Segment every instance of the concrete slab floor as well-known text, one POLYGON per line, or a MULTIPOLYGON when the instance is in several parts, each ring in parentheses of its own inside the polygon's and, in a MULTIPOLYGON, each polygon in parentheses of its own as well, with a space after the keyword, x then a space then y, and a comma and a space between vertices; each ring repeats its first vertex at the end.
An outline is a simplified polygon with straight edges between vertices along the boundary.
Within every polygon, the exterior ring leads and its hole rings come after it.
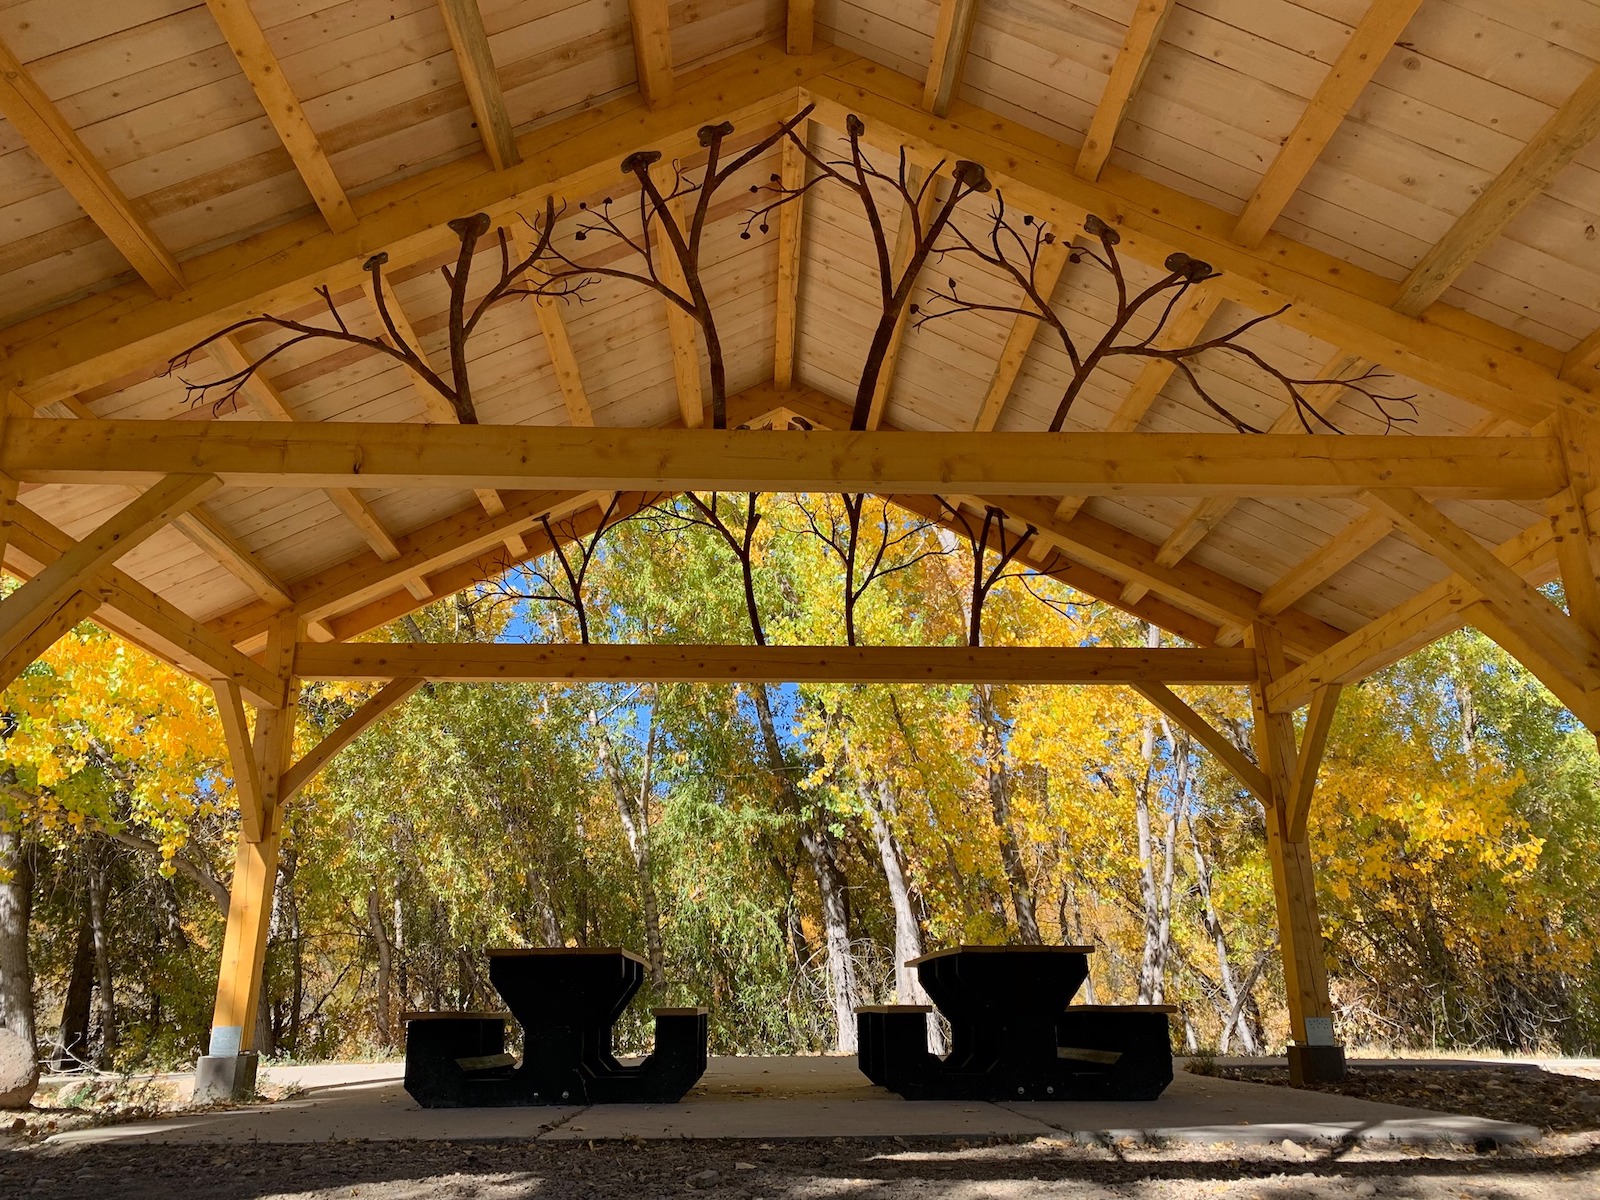
POLYGON ((699 1085, 680 1104, 490 1109, 422 1110, 402 1089, 400 1064, 339 1064, 270 1068, 263 1073, 272 1084, 304 1087, 304 1094, 269 1105, 178 1113, 162 1119, 63 1133, 50 1143, 300 1143, 330 1140, 577 1140, 627 1138, 725 1138, 774 1139, 882 1136, 971 1138, 1005 1136, 1214 1144, 1359 1140, 1417 1143, 1529 1143, 1540 1137, 1532 1127, 1382 1104, 1336 1095, 1193 1075, 1181 1070, 1160 1100, 1148 1103, 1022 1102, 1015 1103, 909 1102, 867 1082, 849 1057, 714 1058, 699 1085))

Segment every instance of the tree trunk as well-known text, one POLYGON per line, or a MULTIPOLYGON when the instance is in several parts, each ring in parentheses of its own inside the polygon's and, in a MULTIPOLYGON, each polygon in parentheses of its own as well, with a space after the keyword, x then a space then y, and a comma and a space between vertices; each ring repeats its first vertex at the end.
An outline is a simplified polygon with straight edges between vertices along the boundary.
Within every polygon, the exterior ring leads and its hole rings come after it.
POLYGON ((1191 852, 1195 867, 1196 888, 1202 905, 1201 914, 1202 924, 1214 946, 1218 961, 1219 986, 1225 1004, 1216 1006, 1222 1025, 1217 1044, 1218 1053, 1227 1054, 1236 1027, 1244 1054, 1253 1056, 1260 1052, 1248 1024, 1239 1020, 1240 1006, 1238 989, 1234 980, 1229 949, 1224 929, 1213 902, 1211 865, 1205 853, 1191 812, 1188 818, 1191 852))
POLYGON ((799 823, 800 841, 818 889, 823 923, 830 1001, 837 1027, 836 1050, 853 1054, 857 1048, 855 1009, 859 1001, 859 989, 850 942, 846 883, 825 827, 806 817, 803 801, 794 782, 779 739, 767 687, 757 682, 747 688, 756 710, 769 773, 783 791, 799 823))
POLYGON ((1161 991, 1158 955, 1159 902, 1155 872, 1155 855, 1151 816, 1150 793, 1153 780, 1154 720, 1147 716, 1143 725, 1141 756, 1144 765, 1143 774, 1135 788, 1135 809, 1140 868, 1140 881, 1143 918, 1143 943, 1139 976, 1138 1004, 1158 1003, 1161 991))
MULTIPOLYGON (((885 780, 870 781, 862 778, 862 799, 869 816, 895 919, 894 952, 895 1001, 903 1005, 924 1005, 930 1003, 916 970, 909 962, 923 954, 923 939, 902 852, 890 822, 897 811, 897 803, 892 789, 885 780)), ((930 1013, 928 1023, 929 1049, 941 1055, 947 1049, 942 1028, 930 1013)))
POLYGON ((65 1071, 88 1065, 89 1032, 95 976, 95 961, 93 935, 86 897, 81 910, 73 957, 56 1042, 50 1061, 51 1071, 65 1071))
POLYGON ((377 982, 375 1006, 377 1036, 380 1047, 391 1051, 396 1044, 392 1011, 392 959, 391 944, 383 923, 381 899, 377 887, 372 886, 367 894, 367 912, 370 931, 375 943, 377 958, 377 982))
POLYGON ((0 830, 0 929, 0 1024, 22 1036, 31 1044, 36 1040, 33 1004, 33 983, 28 936, 34 878, 31 848, 16 830, 0 830))
POLYGON ((117 1047, 118 1035, 113 974, 107 920, 108 882, 104 848, 97 838, 90 838, 88 859, 88 893, 101 1039, 97 1061, 98 1066, 105 1069, 111 1065, 117 1047))
POLYGON ((1006 762, 1002 725, 994 700, 992 685, 982 684, 975 688, 982 741, 982 751, 987 788, 995 825, 999 836, 999 851, 1010 890, 1020 942, 1029 945, 1040 945, 1042 938, 1036 916, 1033 889, 1012 824, 1009 801, 1010 787, 1009 770, 1006 762))
POLYGON ((598 712, 591 710, 589 720, 600 755, 602 768, 608 780, 634 864, 652 984, 659 987, 666 984, 663 947, 657 898, 654 887, 650 845, 649 807, 653 783, 653 766, 658 729, 652 715, 644 749, 640 780, 636 790, 617 754, 608 729, 602 723, 598 712))

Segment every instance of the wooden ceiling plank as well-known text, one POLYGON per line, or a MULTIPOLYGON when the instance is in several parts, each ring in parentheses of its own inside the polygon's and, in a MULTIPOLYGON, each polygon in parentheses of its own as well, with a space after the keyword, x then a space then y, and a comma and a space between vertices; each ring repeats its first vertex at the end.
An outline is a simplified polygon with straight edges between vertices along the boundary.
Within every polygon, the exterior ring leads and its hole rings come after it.
POLYGON ((1122 46, 1113 64, 1105 87, 1077 156, 1074 171, 1079 177, 1092 182, 1098 179, 1111 152, 1118 131, 1160 43, 1162 32, 1171 12, 1177 7, 1176 0, 1138 0, 1122 46))
POLYGON ((1252 248, 1260 244, 1317 162, 1424 0, 1373 0, 1255 189, 1238 220, 1232 236, 1241 244, 1252 248))
POLYGON ((352 230, 358 222, 351 204, 328 159, 320 139, 283 74, 281 65, 247 0, 205 0, 211 14, 317 206, 332 231, 352 230))
POLYGON ((362 643, 302 644, 296 647, 295 673, 304 679, 575 682, 579 681, 742 682, 962 682, 1120 684, 1129 682, 1236 683, 1255 679, 1254 652, 1220 649, 1069 647, 646 645, 560 645, 517 643, 362 643))
POLYGON ((941 0, 923 96, 923 107, 937 117, 946 116, 958 91, 978 7, 978 0, 941 0))
POLYGON ((521 161, 499 78, 484 26, 478 0, 439 0, 439 6, 483 144, 495 169, 500 172, 521 161))
MULTIPOLYGON (((996 365, 987 393, 972 428, 975 433, 996 429, 1042 321, 1024 315, 1016 317, 996 365)), ((1035 282, 1040 295, 1047 298, 1052 297, 1069 258, 1071 241, 1057 237, 1054 241, 1044 244, 1041 248, 1035 274, 1035 282)))
POLYGON ((808 55, 813 53, 815 33, 815 0, 787 0, 786 13, 786 51, 792 55, 808 55))
MULTIPOLYGON (((777 272, 774 366, 774 385, 782 391, 794 386, 799 309, 798 302, 805 196, 799 196, 778 209, 777 272)), ((803 152, 793 139, 785 138, 781 145, 780 187, 794 193, 805 186, 808 163, 803 152)), ((795 132, 809 146, 812 124, 808 121, 795 132)))
POLYGON ((1393 308, 1406 316, 1417 317, 1443 295, 1524 208, 1546 190, 1560 172, 1600 134, 1600 67, 1596 67, 1577 89, 1491 183, 1487 185, 1445 235, 1428 250, 1406 278, 1393 308))
POLYGON ((1410 488, 1385 488, 1371 490, 1365 498, 1368 505, 1390 517, 1432 554, 1456 572, 1529 641, 1543 644, 1553 659, 1566 660, 1574 677, 1590 689, 1600 684, 1600 642, 1468 532, 1410 488))
POLYGON ((0 111, 54 176, 70 194, 158 297, 169 298, 181 293, 186 285, 183 269, 85 145, 10 49, 0 42, 0 111))
POLYGON ((1549 436, 1502 437, 1272 434, 1104 433, 850 432, 830 429, 772 431, 606 428, 580 429, 569 426, 431 426, 405 422, 218 422, 28 418, 11 420, 0 468, 23 483, 150 483, 165 475, 217 474, 232 486, 493 488, 562 490, 885 491, 933 494, 980 490, 1043 498, 1067 494, 1171 496, 1354 497, 1371 488, 1404 486, 1458 499, 1544 500, 1567 484, 1557 439, 1549 436))
POLYGON ((649 109, 658 109, 671 101, 674 93, 674 74, 669 22, 669 0, 628 0, 635 61, 640 90, 649 109))

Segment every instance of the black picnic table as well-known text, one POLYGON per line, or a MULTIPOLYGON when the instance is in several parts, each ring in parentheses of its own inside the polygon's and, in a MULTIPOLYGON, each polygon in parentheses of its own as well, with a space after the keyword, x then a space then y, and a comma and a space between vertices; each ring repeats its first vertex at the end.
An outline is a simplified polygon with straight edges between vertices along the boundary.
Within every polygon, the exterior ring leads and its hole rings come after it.
POLYGON ((524 1053, 520 1063, 506 1051, 507 1013, 408 1013, 405 1089, 424 1107, 518 1106, 633 1102, 675 1103, 697 1082, 706 1067, 707 1014, 704 1008, 654 1008, 656 1050, 636 1066, 622 1065, 612 1054, 613 1028, 644 980, 647 963, 625 949, 609 948, 489 950, 489 978, 523 1032, 524 1053))
POLYGON ((927 1005, 868 1006, 858 1009, 858 1062, 869 1079, 910 1099, 1015 1100, 1154 1099, 1172 1079, 1168 1017, 1173 1009, 1159 1005, 1122 1006, 1070 1005, 1071 1000, 1088 976, 1089 946, 964 946, 911 959, 924 990, 951 1025, 950 1051, 943 1059, 927 1051, 927 1005))

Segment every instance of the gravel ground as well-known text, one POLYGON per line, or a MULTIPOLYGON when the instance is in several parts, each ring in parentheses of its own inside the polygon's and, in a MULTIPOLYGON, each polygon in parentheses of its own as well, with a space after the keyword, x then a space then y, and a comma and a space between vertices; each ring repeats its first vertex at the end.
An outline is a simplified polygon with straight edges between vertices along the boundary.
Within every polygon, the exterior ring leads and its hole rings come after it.
MULTIPOLYGON (((1548 1070, 1528 1064, 1478 1068, 1433 1067, 1422 1069, 1363 1067, 1353 1070, 1340 1083, 1312 1085, 1315 1090, 1338 1093, 1367 1100, 1488 1118, 1529 1125, 1558 1134, 1600 1131, 1600 1079, 1548 1070)), ((1287 1067, 1218 1067, 1213 1074, 1232 1079, 1288 1086, 1287 1067)))
POLYGON ((1110 1197, 1149 1200, 1393 1197, 1411 1200, 1590 1200, 1600 1194, 1600 1138, 1565 1134, 1535 1149, 1480 1154, 1365 1147, 1157 1147, 1128 1144, 1088 1146, 1049 1141, 981 1144, 907 1139, 841 1139, 763 1143, 743 1141, 548 1143, 326 1143, 314 1147, 97 1145, 78 1147, 37 1146, 0 1154, 0 1196, 159 1200, 367 1197, 376 1200, 556 1198, 638 1198, 696 1195, 718 1200, 768 1198, 878 1200, 942 1197, 1030 1200, 1034 1197, 1110 1197))

